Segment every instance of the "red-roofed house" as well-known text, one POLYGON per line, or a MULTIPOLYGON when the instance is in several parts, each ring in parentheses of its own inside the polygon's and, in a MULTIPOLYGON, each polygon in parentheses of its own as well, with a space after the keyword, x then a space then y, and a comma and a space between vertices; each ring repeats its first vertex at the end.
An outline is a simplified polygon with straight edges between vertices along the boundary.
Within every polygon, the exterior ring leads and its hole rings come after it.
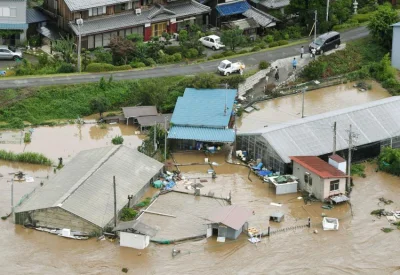
POLYGON ((336 195, 345 194, 346 186, 346 180, 347 176, 346 174, 320 158, 315 156, 294 156, 290 157, 293 162, 293 175, 299 178, 299 184, 300 188, 311 193, 318 199, 322 201, 336 195))

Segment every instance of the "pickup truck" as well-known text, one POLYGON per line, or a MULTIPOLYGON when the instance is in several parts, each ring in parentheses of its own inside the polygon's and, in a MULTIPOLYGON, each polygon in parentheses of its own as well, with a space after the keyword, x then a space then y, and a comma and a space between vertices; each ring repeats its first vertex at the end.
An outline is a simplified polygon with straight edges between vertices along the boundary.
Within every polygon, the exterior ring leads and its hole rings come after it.
POLYGON ((228 76, 232 73, 238 72, 241 74, 242 74, 244 69, 245 69, 245 65, 243 63, 239 62, 232 63, 231 61, 227 60, 222 60, 219 65, 218 67, 218 71, 221 75, 228 76))

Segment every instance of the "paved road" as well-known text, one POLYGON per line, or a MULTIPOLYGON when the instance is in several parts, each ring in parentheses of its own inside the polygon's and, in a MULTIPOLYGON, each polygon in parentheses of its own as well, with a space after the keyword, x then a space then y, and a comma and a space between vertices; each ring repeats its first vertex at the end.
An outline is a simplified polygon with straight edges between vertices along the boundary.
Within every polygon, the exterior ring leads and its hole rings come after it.
MULTIPOLYGON (((113 73, 103 73, 63 76, 53 76, 39 77, 20 79, 0 79, 0 89, 9 88, 27 87, 51 85, 70 84, 96 82, 102 77, 108 78, 112 74, 114 80, 120 80, 137 79, 157 77, 183 75, 193 75, 204 72, 215 72, 220 61, 210 61, 205 63, 190 65, 174 65, 158 67, 151 69, 139 71, 132 71, 113 73)), ((247 67, 259 64, 260 60, 266 60, 269 62, 287 57, 299 55, 301 45, 296 45, 294 46, 286 47, 268 51, 255 53, 250 55, 233 58, 234 61, 239 60, 245 63, 247 67)), ((344 42, 364 37, 368 35, 369 32, 364 26, 356 29, 350 30, 342 33, 342 41, 344 42)), ((304 45, 306 49, 308 45, 304 45)))

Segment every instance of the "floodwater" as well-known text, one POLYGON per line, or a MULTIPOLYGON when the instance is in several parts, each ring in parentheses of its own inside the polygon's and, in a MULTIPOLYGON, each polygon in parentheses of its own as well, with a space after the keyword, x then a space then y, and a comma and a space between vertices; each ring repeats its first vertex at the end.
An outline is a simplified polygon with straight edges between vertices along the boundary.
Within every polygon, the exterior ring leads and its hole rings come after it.
MULTIPOLYGON (((379 229, 390 226, 385 218, 379 219, 370 215, 371 211, 379 208, 400 209, 398 198, 400 190, 400 179, 381 172, 375 172, 375 164, 367 164, 366 178, 356 178, 352 198, 352 211, 347 204, 337 206, 331 210, 321 209, 321 203, 316 202, 308 205, 296 198, 301 194, 290 194, 282 196, 276 196, 273 189, 264 184, 253 173, 248 180, 248 168, 225 163, 223 154, 207 156, 211 161, 220 164, 214 167, 217 172, 217 178, 203 183, 202 192, 212 191, 217 196, 225 196, 231 192, 233 203, 246 207, 256 213, 249 220, 250 225, 264 230, 270 225, 273 230, 283 227, 304 224, 309 216, 312 221, 312 228, 292 230, 277 233, 268 238, 264 238, 257 246, 249 243, 243 233, 239 239, 222 244, 217 242, 214 237, 210 239, 173 245, 158 245, 152 244, 146 249, 140 251, 128 248, 121 248, 115 242, 90 240, 80 241, 66 239, 14 225, 10 220, 0 222, 0 231, 3 235, 0 239, 0 258, 1 274, 120 274, 123 267, 129 268, 128 274, 203 274, 206 269, 208 274, 394 274, 398 274, 400 247, 397 243, 400 238, 400 230, 395 229, 392 233, 384 233, 379 229), (340 219, 340 231, 322 231, 321 224, 321 213, 340 219), (285 214, 285 221, 281 224, 269 224, 268 218, 269 213, 282 210, 285 214), (378 197, 394 200, 393 204, 386 207, 378 204, 378 197), (181 254, 172 259, 171 251, 174 247, 181 250, 181 254), (283 207, 271 206, 270 202, 281 202, 283 207), (318 235, 312 232, 318 229, 318 235)), ((45 177, 52 172, 45 167, 28 165, 7 164, 0 161, 0 172, 4 177, 0 178, 0 215, 10 212, 10 182, 7 182, 8 173, 18 170, 22 170, 35 177, 35 183, 14 183, 14 197, 18 198, 38 185, 41 177, 45 177)), ((207 166, 180 166, 184 176, 207 177, 207 166)), ((180 163, 204 162, 205 155, 200 152, 185 154, 175 154, 175 159, 180 163)))
POLYGON ((18 153, 26 151, 37 152, 41 153, 54 161, 61 157, 67 161, 78 153, 83 150, 112 145, 111 139, 118 135, 122 135, 124 139, 124 145, 135 148, 142 143, 143 136, 139 135, 135 135, 136 126, 120 124, 102 126, 95 124, 71 124, 71 125, 48 127, 39 127, 35 128, 31 137, 31 143, 27 144, 23 144, 23 135, 16 131, 13 136, 18 137, 22 136, 22 142, 15 144, 0 144, 0 149, 10 150, 18 153))
MULTIPOLYGON (((354 82, 310 91, 305 93, 304 106, 304 115, 307 116, 318 114, 330 111, 349 107, 377 100, 391 96, 379 83, 372 81, 367 82, 372 85, 372 89, 362 92, 355 88, 353 88, 354 82)), ((239 131, 244 132, 257 130, 266 126, 275 124, 282 123, 301 118, 302 106, 302 93, 298 94, 282 97, 255 104, 261 110, 250 113, 243 113, 243 116, 239 119, 237 124, 239 131)))

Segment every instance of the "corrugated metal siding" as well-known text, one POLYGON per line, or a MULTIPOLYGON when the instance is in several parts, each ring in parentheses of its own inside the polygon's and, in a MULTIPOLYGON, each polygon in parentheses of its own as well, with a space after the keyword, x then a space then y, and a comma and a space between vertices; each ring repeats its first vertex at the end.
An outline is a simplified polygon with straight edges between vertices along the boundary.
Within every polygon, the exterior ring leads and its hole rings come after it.
POLYGON ((400 70, 400 22, 394 25, 393 26, 393 31, 392 50, 392 66, 400 70))
POLYGON ((289 156, 299 156, 312 155, 317 156, 326 154, 332 151, 332 126, 335 121, 337 122, 337 145, 336 147, 338 151, 349 148, 347 141, 349 125, 352 124, 353 130, 359 135, 356 144, 358 146, 367 144, 387 139, 393 137, 400 136, 400 97, 396 96, 345 109, 338 110, 304 118, 293 122, 261 129, 253 133, 242 133, 238 135, 255 135, 260 134, 271 146, 286 164, 290 162, 289 156))
POLYGON ((5 30, 24 30, 28 28, 28 24, 14 24, 0 23, 0 29, 5 30))
POLYGON ((82 152, 61 170, 57 176, 40 189, 16 210, 16 212, 21 212, 60 205, 60 207, 98 226, 103 227, 113 218, 113 176, 116 176, 117 196, 117 209, 119 210, 128 203, 127 195, 134 195, 139 192, 143 192, 143 187, 145 187, 153 176, 158 173, 163 166, 163 164, 139 152, 135 149, 129 148, 125 146, 112 146, 82 152))
POLYGON ((228 125, 233 109, 234 102, 237 92, 235 89, 201 89, 199 90, 190 88, 186 88, 183 97, 178 98, 173 115, 172 116, 171 121, 174 125, 187 126, 195 126, 224 127, 228 125), (227 108, 226 113, 224 112, 225 108, 225 103, 227 108))
POLYGON ((195 127, 191 127, 173 126, 170 130, 168 135, 168 139, 192 140, 198 141, 211 142, 233 142, 235 138, 235 134, 233 129, 221 129, 215 128, 195 127))

